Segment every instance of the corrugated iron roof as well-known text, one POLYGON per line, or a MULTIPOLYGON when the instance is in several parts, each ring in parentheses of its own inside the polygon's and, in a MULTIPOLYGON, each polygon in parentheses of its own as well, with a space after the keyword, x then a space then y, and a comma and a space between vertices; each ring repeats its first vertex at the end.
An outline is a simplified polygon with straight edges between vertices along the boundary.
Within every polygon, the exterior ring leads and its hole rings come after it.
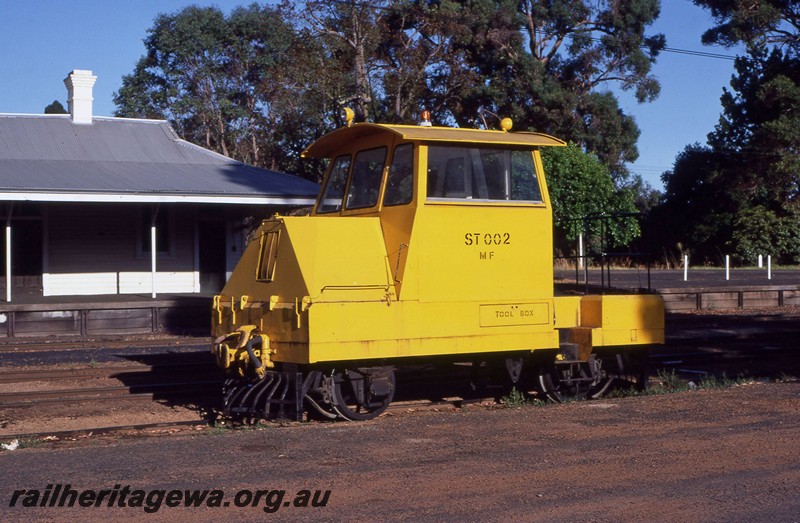
POLYGON ((294 199, 313 199, 318 194, 319 185, 292 175, 249 166, 179 139, 166 121, 95 117, 91 125, 73 124, 68 115, 0 115, 0 192, 85 193, 191 195, 218 196, 222 197, 253 196, 294 199))

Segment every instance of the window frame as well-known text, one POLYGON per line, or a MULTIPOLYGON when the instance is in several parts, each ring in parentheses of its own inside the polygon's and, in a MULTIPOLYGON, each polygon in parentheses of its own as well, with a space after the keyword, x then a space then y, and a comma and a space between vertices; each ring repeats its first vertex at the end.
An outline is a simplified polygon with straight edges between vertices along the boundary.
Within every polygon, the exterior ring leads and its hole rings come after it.
POLYGON ((415 171, 414 165, 415 161, 415 143, 402 143, 395 146, 392 153, 392 158, 386 176, 384 191, 382 202, 383 207, 396 207, 410 204, 414 201, 414 197, 417 177, 415 171), (411 171, 409 177, 411 180, 411 189, 407 200, 387 203, 387 195, 389 192, 389 182, 392 176, 392 169, 395 164, 395 160, 398 156, 398 150, 404 147, 410 148, 410 167, 411 171))
POLYGON ((329 214, 338 213, 343 210, 348 189, 350 174, 353 164, 353 155, 350 153, 345 153, 334 158, 327 176, 323 187, 320 192, 320 196, 315 209, 315 214, 329 214), (338 207, 328 210, 323 210, 323 206, 326 198, 325 197, 338 162, 341 158, 347 158, 348 162, 345 174, 344 183, 338 207))
MULTIPOLYGON (((339 210, 361 212, 375 208, 381 203, 384 180, 387 170, 387 161, 389 157, 389 147, 386 145, 379 145, 379 146, 358 150, 353 155, 343 200, 343 207, 339 210), (352 196, 351 192, 356 173, 356 168, 358 164, 358 160, 359 156, 381 150, 384 150, 383 159, 378 177, 377 192, 374 202, 367 205, 350 206, 351 195, 352 196)), ((367 189, 371 189, 368 185, 367 189)))
POLYGON ((276 228, 272 230, 264 231, 260 239, 259 252, 256 268, 255 281, 263 283, 271 283, 274 279, 277 263, 281 229, 276 228))
MULTIPOLYGON (((541 206, 545 205, 545 198, 541 180, 542 174, 533 149, 522 149, 510 147, 501 147, 491 144, 432 144, 427 144, 426 157, 426 183, 425 192, 426 202, 437 203, 509 205, 530 205, 541 206), (448 170, 433 177, 431 171, 431 154, 436 148, 445 149, 462 150, 462 155, 443 156, 438 165, 445 165, 454 160, 461 160, 462 168, 461 176, 464 181, 463 191, 456 191, 465 196, 431 196, 431 182, 443 186, 433 193, 444 192, 444 185, 447 181, 448 170), (476 180, 474 170, 475 160, 480 161, 483 152, 492 153, 502 152, 503 163, 507 166, 507 174, 503 177, 507 196, 502 199, 488 197, 489 187, 485 176, 480 180, 476 180), (530 155, 530 166, 533 170, 528 174, 533 176, 533 183, 540 199, 512 199, 514 187, 513 158, 515 152, 530 155), (474 185, 477 181, 479 190, 485 191, 487 198, 478 198, 468 195, 475 193, 474 185), (469 177, 466 172, 467 163, 469 163, 469 177)), ((484 169, 486 165, 481 161, 480 169, 484 169)))

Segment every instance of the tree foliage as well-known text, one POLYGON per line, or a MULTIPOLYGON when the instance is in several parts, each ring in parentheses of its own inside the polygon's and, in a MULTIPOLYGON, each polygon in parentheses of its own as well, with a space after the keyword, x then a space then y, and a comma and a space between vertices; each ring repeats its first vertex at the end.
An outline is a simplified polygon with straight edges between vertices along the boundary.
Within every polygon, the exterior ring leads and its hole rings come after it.
MULTIPOLYGON (((325 128, 325 116, 332 110, 303 83, 314 81, 313 74, 319 65, 305 62, 305 50, 315 44, 303 39, 277 8, 254 5, 234 9, 227 18, 218 8, 190 6, 176 13, 157 17, 144 42, 147 52, 138 62, 133 73, 124 77, 122 86, 115 96, 118 116, 168 119, 180 135, 190 141, 251 164, 271 168, 292 169, 302 174, 302 166, 291 159, 298 157, 309 136, 319 136, 325 128)), ((315 178, 317 173, 307 173, 308 177, 315 178)))
POLYGON ((54 100, 53 102, 47 105, 44 109, 44 114, 68 114, 68 111, 64 107, 58 100, 54 100))
MULTIPOLYGON (((567 147, 554 147, 544 149, 542 156, 548 184, 554 219, 556 248, 565 253, 572 252, 580 233, 599 241, 601 233, 599 218, 612 217, 616 214, 627 214, 636 213, 636 209, 631 191, 617 188, 612 181, 607 167, 602 164, 596 156, 584 152, 575 144, 570 143, 567 147), (585 222, 586 217, 595 218, 585 222)), ((629 216, 608 220, 609 227, 608 234, 609 246, 628 245, 639 232, 638 222, 629 216)))
POLYGON ((796 0, 693 0, 696 5, 709 9, 717 25, 705 32, 702 38, 704 43, 731 46, 741 43, 754 47, 776 46, 780 48, 787 47, 793 49, 795 53, 800 49, 800 3, 796 0))
POLYGON ((295 21, 317 38, 324 53, 326 61, 337 65, 342 74, 340 78, 344 91, 335 93, 340 96, 336 100, 340 105, 353 104, 358 121, 366 121, 370 116, 370 109, 372 102, 372 88, 370 78, 377 66, 376 52, 382 37, 379 20, 381 9, 385 8, 385 3, 379 2, 374 3, 355 1, 332 2, 320 0, 308 0, 302 9, 296 12, 292 10, 293 2, 284 2, 285 12, 293 12, 295 21))
POLYGON ((788 253, 800 253, 800 233, 798 217, 795 213, 787 215, 779 215, 775 212, 760 205, 743 210, 736 216, 732 240, 733 248, 740 258, 750 263, 756 262, 759 255, 776 253, 783 256, 784 261, 796 261, 797 257, 788 253))
POLYGON ((732 237, 731 224, 738 208, 738 202, 729 195, 725 178, 728 167, 727 156, 719 154, 709 147, 694 144, 685 148, 677 157, 672 171, 666 172, 662 177, 665 186, 662 204, 650 214, 650 230, 659 231, 655 237, 650 239, 649 251, 656 252, 658 247, 674 250, 679 254, 690 253, 696 262, 714 259, 723 252, 724 246, 729 245, 732 237))
POLYGON ((381 20, 387 36, 381 49, 381 77, 373 83, 383 93, 385 117, 402 120, 409 117, 406 100, 415 97, 431 109, 437 121, 471 127, 496 125, 496 115, 511 116, 517 128, 548 132, 570 140, 593 152, 621 178, 626 174, 623 164, 636 159, 639 130, 632 118, 621 111, 616 97, 603 87, 615 82, 625 90, 634 90, 640 102, 652 100, 659 92, 659 83, 650 73, 651 66, 665 42, 663 35, 647 36, 646 29, 659 16, 659 0, 588 1, 584 0, 543 1, 477 0, 469 2, 442 1, 438 2, 393 1, 381 20))
POLYGON ((338 114, 343 105, 355 108, 359 120, 414 123, 421 109, 430 109, 437 124, 492 128, 506 115, 515 120, 515 130, 537 130, 569 140, 599 159, 620 187, 626 182, 625 163, 636 159, 639 131, 633 119, 622 111, 616 98, 606 87, 613 84, 634 92, 642 103, 656 98, 660 87, 650 68, 665 43, 663 35, 649 35, 646 30, 659 16, 660 0, 341 0, 334 2, 309 0, 299 3, 286 1, 278 7, 253 5, 237 8, 226 16, 219 8, 191 6, 156 18, 145 40, 146 51, 115 96, 119 116, 168 119, 183 138, 254 165, 291 171, 315 180, 321 174, 315 165, 296 160, 304 147, 323 133, 343 124, 338 114))
POLYGON ((709 137, 709 146, 705 148, 688 148, 676 161, 674 170, 664 174, 665 189, 663 211, 678 217, 670 223, 673 243, 678 238, 700 258, 708 259, 723 251, 732 253, 741 260, 752 261, 754 256, 770 254, 787 262, 800 261, 800 248, 788 230, 800 230, 800 138, 796 131, 800 125, 800 61, 789 53, 776 49, 752 48, 747 55, 736 59, 736 74, 731 82, 731 90, 725 90, 721 99, 723 110, 719 123, 709 137))

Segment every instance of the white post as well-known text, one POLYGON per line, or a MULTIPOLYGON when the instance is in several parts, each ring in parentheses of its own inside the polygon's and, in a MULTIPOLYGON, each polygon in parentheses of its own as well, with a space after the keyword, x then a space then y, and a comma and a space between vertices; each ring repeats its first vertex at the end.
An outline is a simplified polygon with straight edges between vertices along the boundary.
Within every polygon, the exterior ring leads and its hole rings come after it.
POLYGON ((156 261, 157 257, 156 234, 156 227, 154 222, 151 226, 151 284, 152 298, 156 298, 156 261))
POLYGON ((767 258, 767 270, 768 280, 771 280, 772 275, 771 272, 771 255, 768 255, 767 258))
POLYGON ((730 256, 728 255, 727 254, 725 258, 726 274, 726 281, 729 280, 730 274, 730 256))
POLYGON ((582 232, 579 236, 578 251, 579 258, 578 259, 579 268, 583 268, 583 262, 584 264, 583 255, 583 239, 582 232))
POLYGON ((684 255, 684 281, 688 281, 688 255, 684 255))
POLYGON ((758 268, 763 268, 763 257, 760 253, 758 256, 758 268))
POLYGON ((12 298, 11 290, 12 286, 12 272, 11 261, 12 257, 11 248, 11 234, 12 232, 9 220, 6 227, 6 298, 6 302, 10 303, 12 298))

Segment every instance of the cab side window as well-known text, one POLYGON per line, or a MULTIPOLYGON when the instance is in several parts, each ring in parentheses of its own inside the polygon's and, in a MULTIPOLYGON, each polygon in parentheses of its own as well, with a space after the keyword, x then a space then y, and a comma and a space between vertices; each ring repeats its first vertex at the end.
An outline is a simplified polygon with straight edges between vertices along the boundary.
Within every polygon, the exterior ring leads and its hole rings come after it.
POLYGON ((345 187, 351 159, 349 155, 344 155, 336 158, 331 169, 324 192, 317 209, 317 213, 326 213, 337 212, 341 210, 345 187))
POLYGON ((522 201, 534 203, 542 203, 542 196, 531 150, 498 149, 458 146, 437 146, 431 145, 428 149, 428 178, 427 197, 437 199, 472 199, 490 202, 513 201, 522 201))
POLYGON ((394 153, 387 180, 384 198, 384 205, 388 206, 399 205, 410 203, 413 197, 413 144, 402 144, 395 148, 394 153))

